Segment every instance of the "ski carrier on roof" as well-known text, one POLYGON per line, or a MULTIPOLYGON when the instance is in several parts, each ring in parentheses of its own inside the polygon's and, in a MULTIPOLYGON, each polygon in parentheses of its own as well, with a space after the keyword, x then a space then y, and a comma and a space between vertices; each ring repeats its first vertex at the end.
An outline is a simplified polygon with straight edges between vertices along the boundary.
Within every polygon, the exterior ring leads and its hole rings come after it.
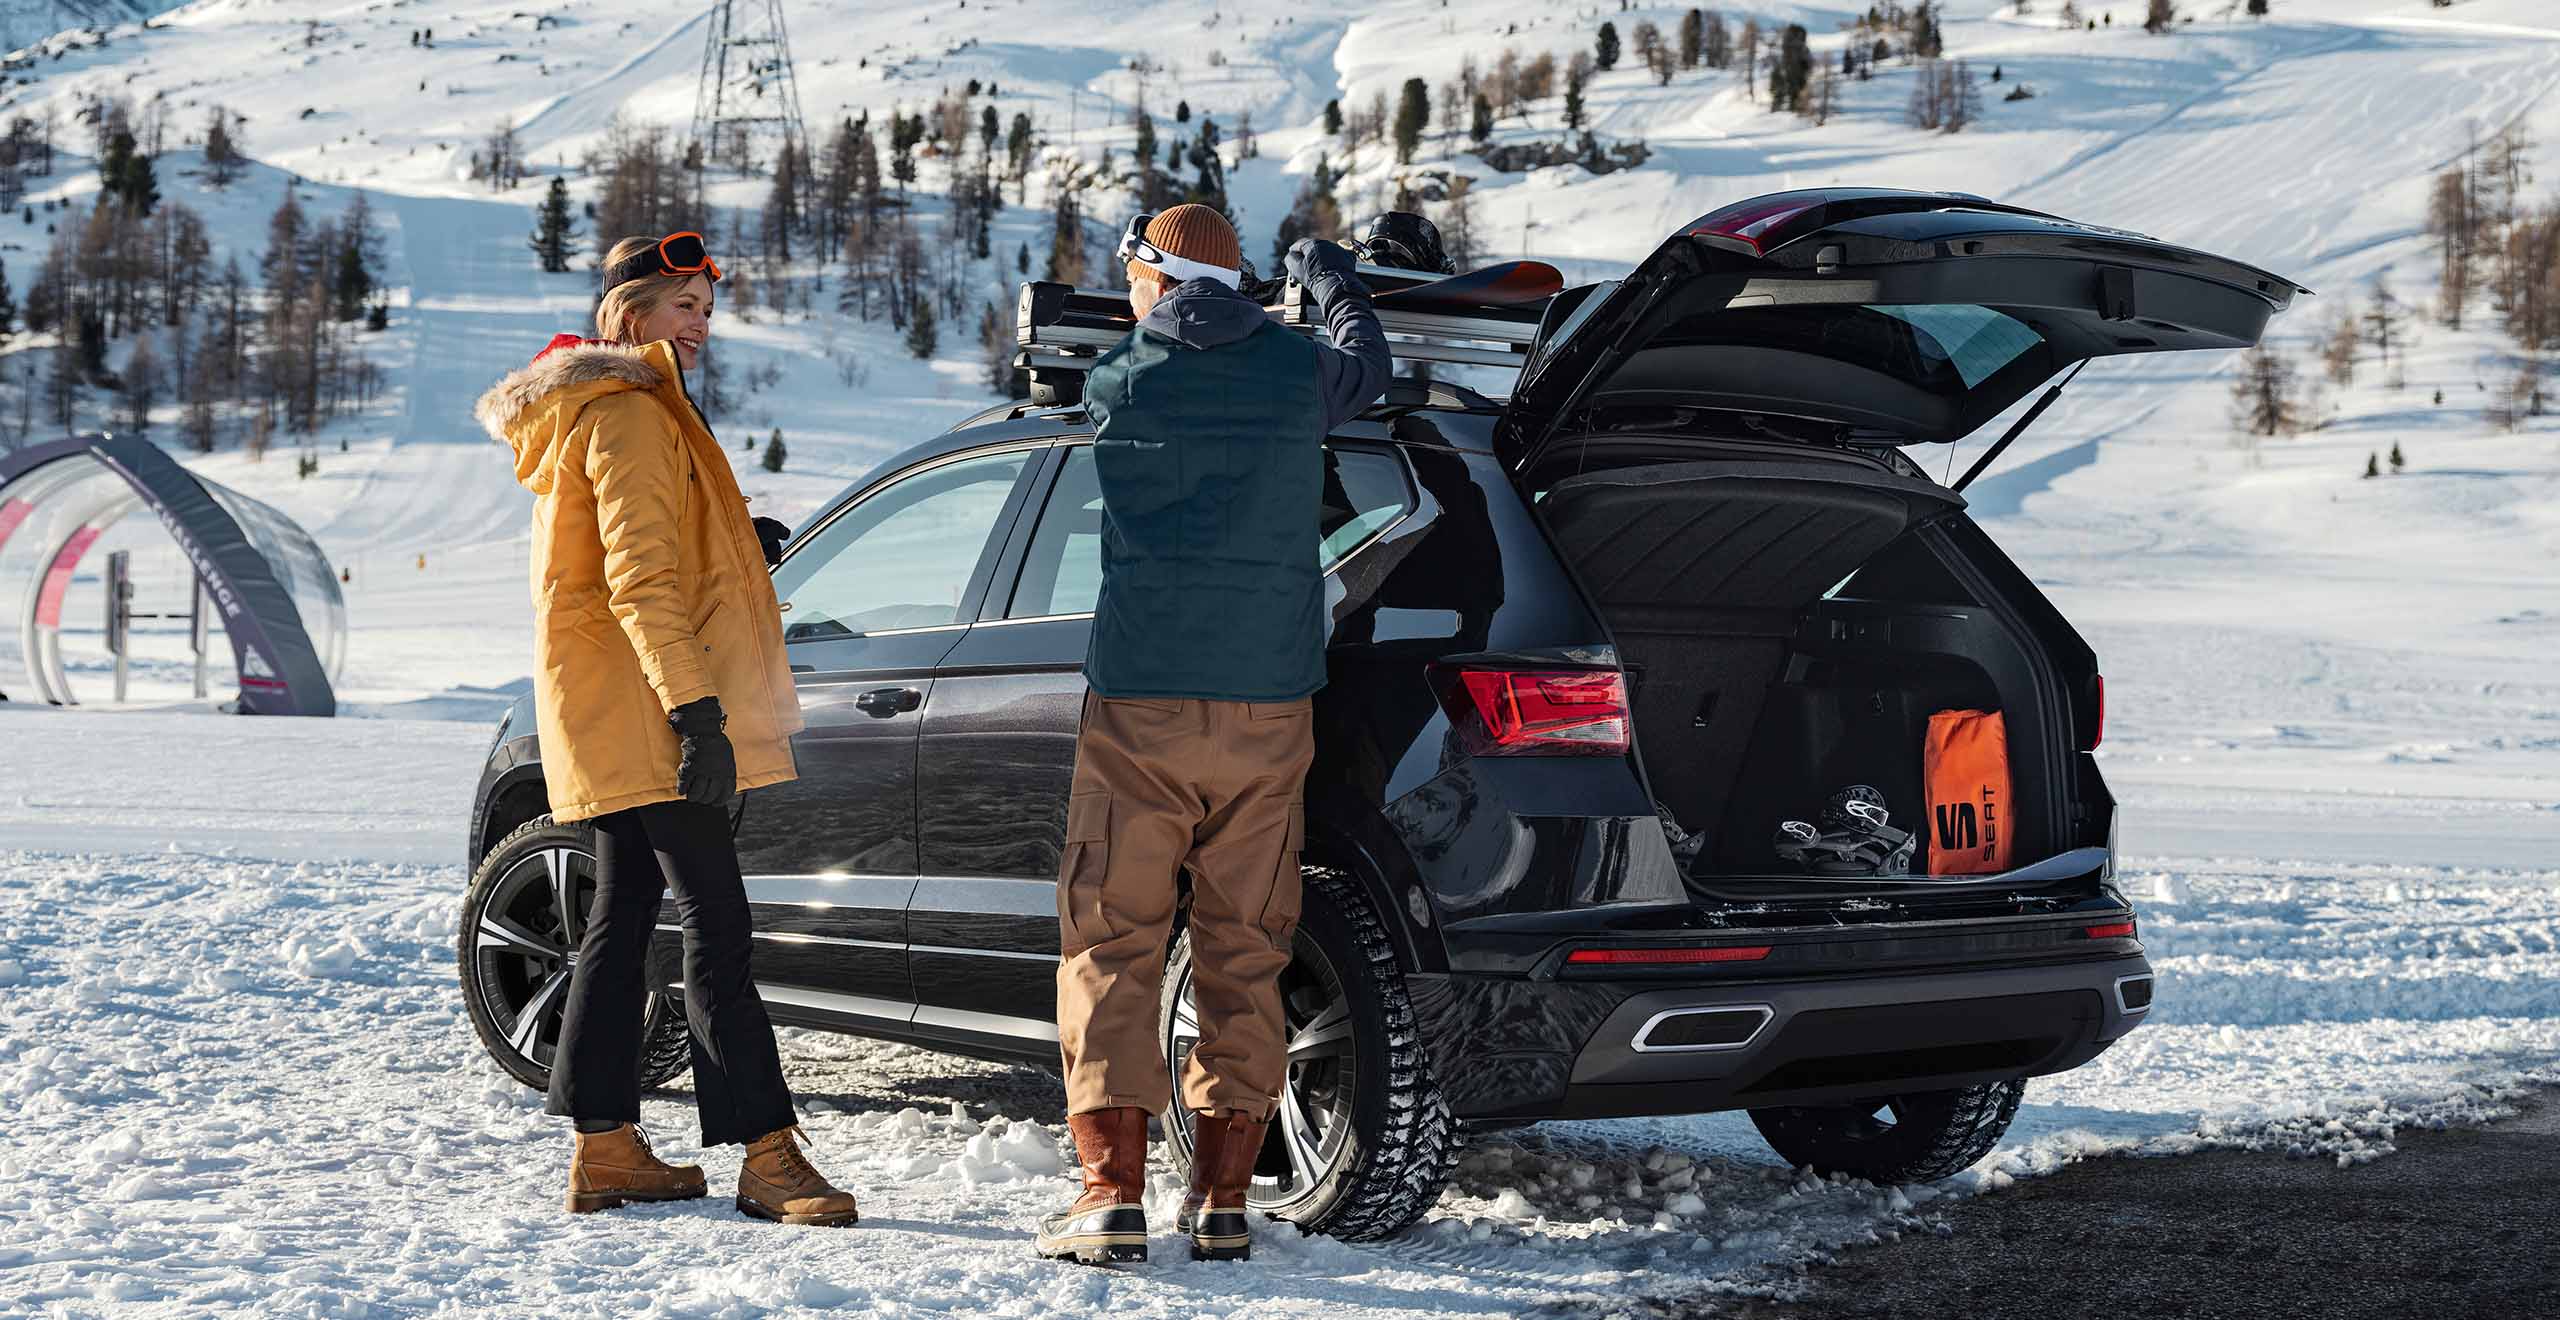
MULTIPOLYGON (((1521 369, 1540 330, 1545 312, 1563 281, 1554 267, 1538 262, 1516 260, 1453 276, 1362 263, 1357 270, 1376 296, 1375 309, 1396 360, 1521 369)), ((1017 302, 1017 365, 1028 371, 1036 405, 1066 404, 1081 399, 1083 374, 1136 324, 1126 289, 1092 290, 1050 280, 1024 283, 1017 302)), ((1256 292, 1274 319, 1302 333, 1322 337, 1322 319, 1300 285, 1275 280, 1256 292)))

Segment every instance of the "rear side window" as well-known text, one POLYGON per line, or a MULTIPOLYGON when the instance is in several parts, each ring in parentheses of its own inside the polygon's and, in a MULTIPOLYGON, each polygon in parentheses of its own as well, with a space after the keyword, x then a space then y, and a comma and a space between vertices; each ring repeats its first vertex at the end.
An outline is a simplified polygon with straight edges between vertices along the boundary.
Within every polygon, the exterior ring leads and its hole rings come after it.
MULTIPOLYGON (((1101 582, 1100 546, 1103 523, 1102 495, 1090 445, 1070 446, 1040 518, 1004 617, 1016 619, 1091 613, 1097 604, 1101 582)), ((1328 447, 1319 517, 1319 562, 1327 571, 1414 509, 1414 501, 1402 459, 1384 450, 1328 447)))

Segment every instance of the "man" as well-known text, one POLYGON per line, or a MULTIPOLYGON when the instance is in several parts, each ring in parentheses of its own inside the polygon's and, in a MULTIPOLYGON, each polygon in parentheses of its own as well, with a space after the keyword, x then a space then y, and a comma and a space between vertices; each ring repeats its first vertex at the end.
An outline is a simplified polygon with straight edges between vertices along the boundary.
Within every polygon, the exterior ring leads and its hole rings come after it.
POLYGON ((1323 437, 1382 393, 1391 370, 1387 346, 1350 252, 1302 239, 1285 262, 1322 309, 1334 346, 1300 337, 1239 291, 1241 256, 1234 228, 1213 208, 1186 204, 1133 222, 1122 244, 1139 326, 1090 372, 1085 394, 1104 505, 1103 580, 1085 672, 1088 681, 1058 891, 1063 936, 1056 1016, 1084 1195, 1038 1228, 1040 1255, 1096 1262, 1145 1259, 1144 1170, 1148 1118, 1172 1092, 1156 1029, 1166 945, 1187 871, 1199 1039, 1182 1078, 1181 1103, 1195 1114, 1192 1177, 1180 1219, 1196 1259, 1248 1257, 1244 1194, 1287 1068, 1278 985, 1299 911, 1303 780, 1313 756, 1311 695, 1325 681, 1323 595, 1318 559, 1323 437))

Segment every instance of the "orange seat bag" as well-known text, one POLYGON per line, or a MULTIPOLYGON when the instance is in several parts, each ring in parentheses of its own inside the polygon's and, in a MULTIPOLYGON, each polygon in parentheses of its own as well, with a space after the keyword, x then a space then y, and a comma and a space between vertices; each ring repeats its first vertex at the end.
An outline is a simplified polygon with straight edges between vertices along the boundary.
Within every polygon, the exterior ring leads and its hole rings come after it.
POLYGON ((1928 873, 1933 876, 1979 875, 2007 870, 2011 866, 2010 787, 2004 716, 1998 711, 1948 710, 1930 716, 1924 750, 1927 819, 1924 826, 1929 832, 1928 873))

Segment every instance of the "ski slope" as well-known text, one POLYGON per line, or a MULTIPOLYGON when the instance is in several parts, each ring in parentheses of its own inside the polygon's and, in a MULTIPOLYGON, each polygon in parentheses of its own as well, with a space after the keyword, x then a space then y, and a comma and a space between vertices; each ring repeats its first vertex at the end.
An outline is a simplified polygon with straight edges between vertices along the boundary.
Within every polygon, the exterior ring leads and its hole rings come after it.
MULTIPOLYGON (((198 0, 141 26, 46 41, 0 111, 68 116, 84 92, 166 97, 181 136, 216 102, 244 112, 257 170, 214 194, 175 147, 160 177, 249 266, 289 177, 317 215, 366 189, 384 222, 393 326, 367 343, 391 386, 376 404, 252 463, 232 440, 189 464, 289 511, 349 573, 348 721, 226 722, 191 712, 172 635, 149 636, 133 710, 0 711, 0 1087, 23 1117, 0 1161, 0 1296, 73 1315, 201 1312, 756 1315, 838 1308, 889 1315, 1646 1314, 1665 1300, 1779 1291, 1807 1257, 1868 1235, 1928 1230, 1933 1197, 1978 1194, 2095 1153, 2236 1144, 2374 1159, 2407 1124, 2478 1120, 2560 1057, 2560 677, 2560 423, 2495 432, 2482 409, 2515 362, 2485 315, 2457 333, 2420 319, 2396 387, 2369 357, 2318 432, 2237 446, 2226 410, 2233 360, 2176 356, 2093 365, 1970 496, 1978 518, 2093 642, 2110 682, 2104 768, 2120 800, 2123 871, 2163 981, 2152 1022, 2090 1067, 2035 1083, 2007 1146, 1974 1172, 1934 1188, 1823 1186, 1778 1167, 1739 1117, 1552 1125, 1485 1139, 1425 1228, 1372 1248, 1275 1236, 1247 1268, 1180 1264, 1169 1240, 1142 1276, 1032 1263, 1022 1235, 1064 1189, 1051 1164, 1060 1097, 1046 1077, 861 1042, 795 1034, 785 1052, 824 1152, 866 1200, 855 1234, 775 1233, 708 1201, 564 1224, 555 1203, 567 1142, 471 1043, 449 968, 462 820, 490 718, 530 674, 524 493, 469 415, 479 391, 587 313, 592 277, 540 275, 524 245, 540 179, 504 195, 468 181, 462 162, 499 122, 588 199, 577 162, 619 116, 679 126, 690 115, 705 5, 646 0, 519 9, 460 1, 198 0), (2364 481, 2364 458, 2399 443, 2409 470, 2364 481)), ((1733 76, 1692 70, 1657 88, 1629 56, 1588 93, 1595 131, 1654 152, 1639 170, 1494 173, 1432 131, 1410 170, 1467 172, 1483 256, 1539 255, 1586 279, 1622 270, 1683 221, 1753 192, 1840 183, 1962 189, 2226 253, 2314 288, 2271 336, 2298 349, 2378 278, 2423 307, 2436 263, 2421 224, 2427 175, 2511 121, 2560 152, 2560 12, 2540 0, 2284 0, 2260 23, 2204 6, 2172 36, 2147 37, 2129 0, 2095 33, 1983 0, 1955 0, 1944 25, 1949 54, 2002 74, 1975 129, 1943 137, 1901 123, 1913 72, 1886 64, 1822 126, 1762 111, 1733 76)), ((1317 115, 1499 54, 1584 49, 1600 19, 1675 29, 1681 9, 1315 0, 1268 13, 1201 1, 939 0, 792 7, 802 97, 811 124, 918 108, 976 78, 1038 121, 1053 159, 1125 157, 1141 96, 1167 137, 1250 112, 1262 154, 1232 163, 1231 192, 1255 260, 1321 151, 1355 217, 1390 197, 1398 166, 1322 138, 1317 115)), ((832 276, 815 314, 723 313, 714 330, 731 370, 780 373, 716 423, 760 512, 802 517, 872 464, 988 402, 972 326, 946 321, 938 354, 918 362, 888 329, 832 315, 832 276), (777 427, 792 455, 779 475, 750 460, 777 427)), ((1016 248, 1046 249, 1047 182, 1004 208, 973 293, 1008 310, 1016 248)), ((1808 23, 1817 57, 1835 58, 1850 6, 1743 0, 1722 13, 1808 23)), ((0 256, 22 296, 45 237, 0 217, 0 256)), ((925 233, 939 223, 946 165, 928 157, 912 198, 925 233)), ((656 1098, 648 1115, 662 1146, 690 1150, 685 1104, 656 1098)), ((1521 143, 1562 132, 1552 98, 1494 134, 1521 143)), ((33 200, 95 191, 76 154, 33 200)), ((104 652, 74 636, 74 681, 101 688, 104 652)), ((1097 232, 1129 211, 1121 192, 1087 199, 1097 232)), ((147 584, 157 530, 124 525, 147 584)), ((717 186, 716 208, 756 204, 752 179, 717 186)), ((1920 458, 1959 471, 1980 440, 1920 458)), ((705 1153, 717 1190, 736 1156, 705 1153)), ((50 344, 19 333, 0 359, 50 344)))

